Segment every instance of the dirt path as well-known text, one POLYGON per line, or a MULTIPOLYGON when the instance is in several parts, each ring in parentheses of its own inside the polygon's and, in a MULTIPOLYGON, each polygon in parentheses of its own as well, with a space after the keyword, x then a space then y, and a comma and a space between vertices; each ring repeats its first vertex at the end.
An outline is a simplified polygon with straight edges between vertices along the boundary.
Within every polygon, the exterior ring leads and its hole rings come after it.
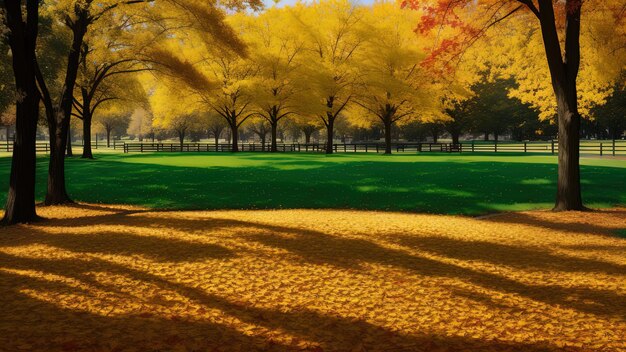
POLYGON ((626 351, 626 240, 615 235, 626 228, 626 208, 590 213, 523 212, 482 219, 448 216, 352 211, 291 210, 265 211, 153 212, 136 208, 83 205, 74 207, 40 208, 39 213, 49 219, 39 223, 0 229, 0 350, 15 351, 108 351, 256 351, 626 351))

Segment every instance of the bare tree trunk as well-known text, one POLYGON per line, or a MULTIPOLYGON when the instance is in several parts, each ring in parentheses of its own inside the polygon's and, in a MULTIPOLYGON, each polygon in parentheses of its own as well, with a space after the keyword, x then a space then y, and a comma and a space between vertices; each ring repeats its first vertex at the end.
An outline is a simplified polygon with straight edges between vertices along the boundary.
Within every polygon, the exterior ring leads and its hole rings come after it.
POLYGON ((110 138, 112 130, 112 128, 110 127, 106 127, 106 134, 107 148, 110 148, 110 138))

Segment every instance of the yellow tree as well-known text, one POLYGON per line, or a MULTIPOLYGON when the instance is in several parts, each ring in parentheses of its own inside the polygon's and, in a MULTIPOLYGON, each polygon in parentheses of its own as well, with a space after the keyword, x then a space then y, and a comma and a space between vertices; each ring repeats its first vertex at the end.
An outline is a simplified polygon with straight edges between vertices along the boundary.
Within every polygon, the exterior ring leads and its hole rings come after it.
POLYGON ((179 141, 180 146, 182 150, 185 138, 193 131, 204 129, 207 115, 200 112, 198 102, 195 96, 187 93, 187 95, 185 90, 175 89, 162 84, 157 84, 149 99, 151 108, 154 115, 153 122, 155 127, 175 133, 179 141), (171 104, 173 98, 177 103, 171 104))
POLYGON ((347 0, 323 0, 307 5, 300 3, 296 4, 291 10, 294 31, 299 33, 305 40, 305 53, 302 58, 303 65, 309 86, 307 94, 307 102, 304 106, 302 112, 307 116, 315 116, 320 119, 326 128, 327 139, 326 154, 333 153, 334 124, 344 110, 351 102, 355 96, 358 77, 356 66, 356 56, 362 45, 363 39, 359 30, 363 15, 363 9, 347 0))
POLYGON ((237 21, 244 39, 248 45, 250 54, 250 59, 259 69, 254 77, 252 86, 253 108, 269 123, 271 130, 271 152, 277 152, 277 131, 279 122, 287 116, 295 114, 300 110, 299 105, 305 100, 302 94, 305 89, 304 80, 299 69, 301 64, 300 57, 304 50, 304 44, 301 36, 294 32, 292 24, 288 21, 289 17, 288 10, 272 8, 257 17, 243 16, 237 21))
POLYGON ((230 33, 231 38, 230 45, 217 47, 213 41, 206 38, 211 33, 199 32, 189 32, 181 33, 159 47, 151 50, 150 59, 159 64, 159 72, 170 84, 174 84, 187 93, 194 95, 197 101, 203 104, 202 111, 210 110, 221 116, 226 122, 231 130, 232 144, 232 151, 236 153, 239 149, 239 129, 244 122, 256 113, 253 106, 254 77, 258 71, 257 65, 246 57, 245 44, 239 40, 235 32, 231 28, 230 33))
POLYGON ((366 39, 358 56, 358 60, 362 85, 358 96, 355 101, 365 112, 365 116, 357 109, 354 113, 357 121, 368 115, 372 116, 383 125, 385 133, 385 154, 391 154, 391 132, 392 126, 412 119, 434 115, 438 112, 439 104, 438 92, 429 75, 420 65, 426 54, 422 51, 426 44, 412 30, 418 17, 415 12, 398 7, 395 3, 381 2, 373 5, 366 13, 363 29, 366 39))
POLYGON ((131 115, 128 129, 128 133, 136 137, 140 142, 147 138, 151 138, 154 143, 154 132, 153 118, 149 103, 144 106, 139 106, 131 115))

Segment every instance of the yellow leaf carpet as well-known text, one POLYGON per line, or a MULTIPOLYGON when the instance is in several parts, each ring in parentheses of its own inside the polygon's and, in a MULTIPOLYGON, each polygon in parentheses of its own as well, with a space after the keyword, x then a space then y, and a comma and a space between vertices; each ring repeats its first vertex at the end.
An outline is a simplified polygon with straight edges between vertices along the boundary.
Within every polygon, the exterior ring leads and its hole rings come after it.
POLYGON ((0 351, 531 351, 626 351, 626 239, 620 236, 626 228, 626 208, 584 213, 529 212, 505 214, 480 219, 450 216, 354 211, 314 210, 166 212, 118 206, 80 205, 38 209, 45 220, 27 225, 0 228, 0 351))

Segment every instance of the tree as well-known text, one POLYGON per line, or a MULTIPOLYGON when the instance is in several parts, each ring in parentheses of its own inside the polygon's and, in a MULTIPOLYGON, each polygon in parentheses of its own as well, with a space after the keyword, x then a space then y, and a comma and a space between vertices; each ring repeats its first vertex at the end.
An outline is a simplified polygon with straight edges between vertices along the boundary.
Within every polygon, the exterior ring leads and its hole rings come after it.
POLYGON ((208 133, 209 137, 213 136, 216 149, 216 152, 219 145, 219 141, 222 134, 224 130, 228 127, 227 125, 221 116, 211 111, 206 113, 206 126, 208 133))
POLYGON ((308 123, 300 123, 298 125, 302 132, 305 136, 305 144, 310 144, 311 142, 311 138, 315 132, 319 131, 320 127, 314 124, 308 123))
POLYGON ((444 111, 448 118, 449 119, 443 121, 443 126, 450 135, 452 139, 452 144, 457 146, 460 142, 460 136, 469 129, 471 121, 470 122, 469 112, 471 101, 467 100, 453 100, 451 101, 445 101, 444 111))
POLYGON ((612 93, 604 104, 596 107, 591 110, 592 115, 599 124, 608 130, 609 137, 614 140, 620 138, 626 129, 626 86, 616 84, 612 93))
MULTIPOLYGON (((420 66, 421 59, 426 56, 420 49, 426 45, 411 30, 417 20, 416 12, 396 7, 394 3, 376 3, 368 10, 363 31, 370 34, 364 44, 359 56, 359 62, 361 74, 362 88, 355 102, 368 113, 377 118, 384 128, 385 134, 385 154, 391 154, 392 126, 410 119, 420 117, 415 113, 419 109, 421 114, 434 114, 438 108, 437 99, 437 92, 430 83, 432 80, 420 66)), ((357 120, 361 114, 357 112, 357 120)))
POLYGON ((143 141, 146 138, 151 138, 154 142, 155 129, 153 123, 153 118, 149 106, 143 106, 136 109, 131 116, 128 129, 128 133, 135 136, 139 141, 143 141))
POLYGON ((355 68, 357 51, 360 49, 363 39, 358 30, 363 17, 362 8, 346 0, 323 0, 309 5, 297 3, 291 11, 295 30, 303 35, 305 40, 305 54, 302 59, 310 87, 307 93, 308 102, 303 110, 304 116, 315 116, 319 118, 326 128, 327 141, 326 146, 326 154, 333 154, 334 123, 354 97, 358 78, 358 73, 355 68))
MULTIPOLYGON (((124 21, 120 24, 116 24, 113 19, 109 19, 104 26, 99 26, 92 30, 93 34, 89 39, 84 41, 82 46, 81 63, 79 68, 75 95, 73 99, 73 106, 75 110, 72 115, 82 120, 83 124, 83 149, 82 158, 93 159, 91 144, 91 129, 93 116, 98 107, 105 102, 122 98, 129 100, 129 91, 136 95, 145 95, 137 92, 141 90, 132 77, 127 76, 148 69, 142 60, 137 58, 140 54, 140 50, 133 50, 135 45, 142 47, 146 43, 138 43, 123 39, 124 34, 120 27, 127 26, 129 21, 124 21)), ((140 100, 142 96, 137 96, 140 100)))
POLYGON ((254 106, 260 116, 269 123, 271 130, 271 152, 277 152, 277 134, 279 122, 289 115, 296 114, 299 110, 298 104, 304 100, 301 94, 304 89, 302 79, 298 79, 300 64, 300 57, 304 49, 303 40, 291 30, 291 23, 287 20, 289 15, 287 10, 273 8, 256 17, 246 16, 238 21, 240 27, 243 27, 244 38, 249 46, 251 59, 259 69, 254 78, 253 90, 252 94, 254 106))
MULTIPOLYGON (((151 51, 151 60, 160 64, 159 74, 167 77, 167 82, 159 82, 160 85, 169 84, 171 90, 175 90, 181 94, 194 95, 196 103, 202 104, 201 110, 211 110, 221 116, 227 123, 231 131, 232 151, 236 153, 239 149, 239 129, 244 122, 256 113, 252 108, 252 79, 258 68, 245 58, 246 52, 245 45, 241 42, 233 31, 229 29, 232 41, 228 47, 216 48, 212 42, 204 42, 205 35, 212 33, 197 33, 189 32, 183 33, 174 40, 170 40, 162 46, 151 51)), ((151 82, 153 87, 157 83, 151 82)), ((169 101, 165 96, 163 100, 169 101)))
POLYGON ((204 115, 200 112, 198 103, 195 99, 195 95, 185 94, 180 91, 175 91, 165 85, 159 85, 154 89, 153 93, 150 97, 151 110, 154 115, 154 125, 158 128, 174 132, 178 138, 181 150, 182 150, 185 138, 193 131, 203 130, 205 126, 202 119, 204 115), (171 104, 171 98, 175 98, 178 104, 171 104))
POLYGON ((5 129, 5 139, 8 144, 10 141, 10 135, 11 127, 15 125, 15 115, 14 111, 9 111, 12 109, 7 109, 1 114, 0 115, 0 126, 4 127, 5 129))
POLYGON ((272 128, 269 122, 264 119, 258 119, 248 124, 248 129, 257 136, 258 136, 261 142, 262 146, 262 150, 265 151, 266 141, 267 135, 271 132, 272 128))
MULTIPOLYGON (((456 29, 458 34, 451 39, 441 40, 437 54, 447 51, 456 51, 455 57, 460 58, 464 46, 473 44, 492 26, 516 15, 521 16, 527 21, 532 17, 538 20, 540 32, 543 42, 544 58, 549 70, 551 84, 556 103, 559 129, 558 182, 554 210, 584 210, 580 187, 579 142, 581 119, 579 111, 577 82, 581 59, 581 22, 583 7, 583 0, 568 0, 556 2, 549 0, 511 0, 505 1, 487 0, 478 2, 471 0, 437 0, 423 8, 425 14, 419 26, 420 31, 430 31, 439 25, 456 29)), ((618 34, 623 36, 623 6, 611 6, 610 2, 588 1, 584 4, 590 11, 603 12, 603 17, 613 22, 618 34)), ((422 8, 420 0, 406 0, 403 4, 417 9, 422 8)))
POLYGON ((16 124, 15 137, 8 194, 3 223, 10 224, 31 222, 37 219, 35 207, 36 134, 39 111, 40 93, 38 89, 35 75, 36 69, 36 51, 39 27, 39 19, 40 1, 28 1, 23 7, 21 1, 2 0, 3 16, 2 15, 3 30, 7 37, 12 56, 12 67, 15 85, 16 124))
POLYGON ((120 135, 125 133, 129 125, 130 119, 130 115, 129 111, 125 111, 117 107, 115 107, 96 115, 95 120, 102 128, 106 135, 107 148, 111 147, 111 137, 113 133, 120 135))

